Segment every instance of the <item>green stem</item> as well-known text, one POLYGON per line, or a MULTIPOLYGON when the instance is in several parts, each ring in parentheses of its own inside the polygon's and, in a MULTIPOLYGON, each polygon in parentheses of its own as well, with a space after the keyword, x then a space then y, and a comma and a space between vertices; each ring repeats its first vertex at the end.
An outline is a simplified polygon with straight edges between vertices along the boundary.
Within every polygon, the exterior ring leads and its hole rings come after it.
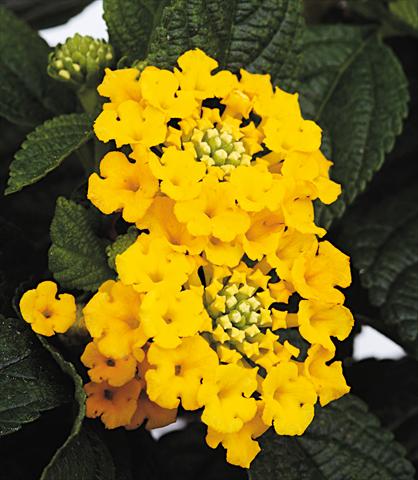
POLYGON ((89 148, 89 144, 84 144, 78 149, 76 153, 79 160, 84 169, 85 173, 87 177, 94 171, 95 167, 95 160, 91 148, 89 148))
POLYGON ((97 108, 100 103, 100 98, 95 88, 90 88, 82 87, 77 93, 80 103, 87 114, 93 117, 95 115, 97 108))

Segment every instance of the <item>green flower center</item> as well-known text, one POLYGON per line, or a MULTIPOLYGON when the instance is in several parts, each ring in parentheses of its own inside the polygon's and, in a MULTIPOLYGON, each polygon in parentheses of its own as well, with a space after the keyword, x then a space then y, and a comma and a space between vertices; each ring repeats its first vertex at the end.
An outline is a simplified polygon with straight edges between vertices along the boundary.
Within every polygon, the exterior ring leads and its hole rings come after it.
POLYGON ((219 292, 215 300, 207 305, 207 310, 212 319, 214 329, 219 325, 228 335, 233 343, 240 343, 246 340, 252 342, 257 341, 260 331, 259 326, 262 324, 261 303, 256 297, 257 288, 248 285, 228 284, 219 292))
POLYGON ((232 169, 240 165, 250 165, 251 157, 246 151, 245 147, 242 141, 236 141, 230 133, 222 131, 215 127, 205 131, 195 128, 190 139, 194 146, 198 159, 210 166, 217 166, 228 172, 232 169))

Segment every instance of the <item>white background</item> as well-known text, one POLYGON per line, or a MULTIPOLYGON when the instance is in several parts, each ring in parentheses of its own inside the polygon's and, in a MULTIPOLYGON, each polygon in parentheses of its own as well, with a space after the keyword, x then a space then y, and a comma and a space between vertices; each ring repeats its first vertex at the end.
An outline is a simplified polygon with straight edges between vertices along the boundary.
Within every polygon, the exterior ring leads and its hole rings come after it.
MULTIPOLYGON (((99 38, 107 39, 106 25, 102 17, 102 1, 99 0, 92 3, 81 13, 70 20, 67 24, 41 31, 43 38, 52 46, 64 41, 68 37, 78 33, 99 38)), ((372 328, 367 326, 363 328, 361 333, 355 338, 354 353, 354 358, 358 360, 369 357, 382 358, 401 358, 405 353, 402 348, 372 328)))

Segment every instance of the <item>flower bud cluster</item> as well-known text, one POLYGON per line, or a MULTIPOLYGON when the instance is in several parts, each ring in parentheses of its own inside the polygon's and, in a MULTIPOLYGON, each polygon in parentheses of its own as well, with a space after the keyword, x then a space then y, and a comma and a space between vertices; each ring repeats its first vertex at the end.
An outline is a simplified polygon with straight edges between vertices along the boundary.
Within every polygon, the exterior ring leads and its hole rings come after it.
POLYGON ((102 40, 98 40, 88 36, 75 35, 67 39, 64 44, 59 44, 49 56, 48 72, 51 77, 61 81, 66 82, 78 89, 83 86, 90 87, 96 87, 104 73, 105 68, 112 66, 114 62, 114 54, 112 46, 108 43, 102 40))

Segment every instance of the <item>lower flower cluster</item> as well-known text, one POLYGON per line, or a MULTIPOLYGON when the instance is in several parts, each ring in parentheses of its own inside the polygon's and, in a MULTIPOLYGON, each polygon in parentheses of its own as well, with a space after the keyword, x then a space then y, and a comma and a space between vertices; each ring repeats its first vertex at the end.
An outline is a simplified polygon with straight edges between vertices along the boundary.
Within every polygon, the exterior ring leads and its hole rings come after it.
MULTIPOLYGON (((148 66, 140 75, 129 69, 107 73, 99 92, 111 98, 96 122, 96 134, 103 140, 115 139, 117 145, 130 145, 131 161, 120 151, 109 152, 102 160, 100 174, 91 175, 88 197, 104 214, 119 213, 125 221, 136 224, 137 239, 114 257, 116 279, 105 281, 87 303, 80 305, 78 321, 84 324, 90 339, 81 358, 91 380, 86 386, 88 417, 99 417, 108 428, 162 427, 176 420, 178 409, 199 410, 207 429, 206 441, 210 447, 225 446, 229 462, 247 468, 260 450, 257 438, 271 427, 280 435, 302 435, 313 419, 316 402, 323 406, 349 391, 343 375, 341 362, 333 361, 335 349, 334 339, 345 340, 353 327, 353 317, 344 304, 342 289, 351 284, 349 258, 323 238, 325 231, 313 223, 313 201, 318 198, 330 204, 338 196, 339 188, 328 176, 329 163, 320 152, 320 127, 302 119, 296 97, 272 88, 269 77, 241 71, 240 80, 229 72, 210 73, 218 64, 198 50, 183 54, 174 73, 148 66)), ((64 333, 76 320, 76 299, 65 293, 56 298, 57 288, 53 282, 44 282, 23 295, 20 305, 23 318, 40 334, 64 333)))

